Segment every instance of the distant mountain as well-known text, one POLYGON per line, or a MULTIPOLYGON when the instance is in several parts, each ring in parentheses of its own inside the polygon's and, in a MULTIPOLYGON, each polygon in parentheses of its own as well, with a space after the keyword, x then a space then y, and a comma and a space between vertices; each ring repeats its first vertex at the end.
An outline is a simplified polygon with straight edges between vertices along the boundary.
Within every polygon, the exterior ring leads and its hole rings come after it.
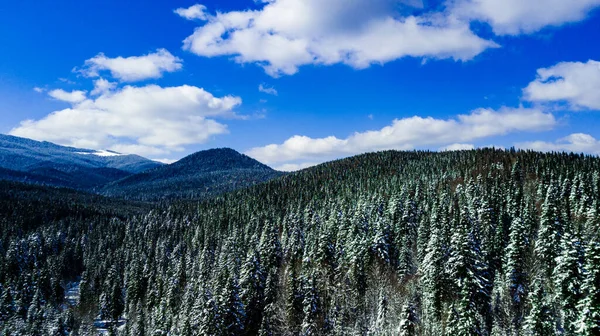
POLYGON ((90 190, 133 174, 162 166, 162 164, 136 155, 125 155, 110 151, 99 151, 62 146, 47 142, 43 142, 12 136, 0 134, 0 169, 0 179, 31 183, 90 190))
POLYGON ((62 146, 47 142, 41 142, 24 138, 0 134, 0 167, 21 171, 28 171, 30 167, 37 165, 43 162, 48 162, 70 166, 79 166, 91 168, 113 168, 125 171, 131 173, 137 173, 163 165, 137 155, 125 155, 110 151, 99 151, 62 146))
POLYGON ((146 201, 177 198, 198 199, 209 197, 269 180, 284 174, 232 149, 222 148, 198 152, 184 158, 177 162, 127 177, 119 181, 111 183, 104 187, 101 193, 106 195, 146 201))

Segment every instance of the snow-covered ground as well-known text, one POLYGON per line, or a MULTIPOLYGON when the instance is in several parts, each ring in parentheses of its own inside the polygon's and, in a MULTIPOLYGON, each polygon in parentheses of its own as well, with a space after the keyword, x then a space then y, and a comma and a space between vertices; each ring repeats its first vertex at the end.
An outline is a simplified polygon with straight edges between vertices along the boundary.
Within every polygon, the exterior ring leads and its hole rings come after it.
POLYGON ((65 302, 70 306, 75 306, 78 304, 79 300, 79 295, 80 281, 74 281, 76 282, 71 282, 66 285, 65 292, 65 302))
POLYGON ((95 320, 94 322, 94 326, 99 335, 105 335, 109 334, 109 329, 111 326, 115 326, 118 331, 120 331, 124 330, 126 321, 125 319, 120 319, 115 323, 111 322, 113 321, 103 320, 95 320))

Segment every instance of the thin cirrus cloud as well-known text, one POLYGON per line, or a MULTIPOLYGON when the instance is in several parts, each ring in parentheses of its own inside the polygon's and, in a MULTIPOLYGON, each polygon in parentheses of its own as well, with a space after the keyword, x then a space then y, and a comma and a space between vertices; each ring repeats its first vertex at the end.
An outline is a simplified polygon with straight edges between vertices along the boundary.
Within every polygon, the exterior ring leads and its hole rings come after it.
POLYGON ((279 144, 272 144, 262 147, 251 148, 246 154, 262 162, 269 164, 279 164, 279 169, 292 167, 296 165, 305 166, 303 162, 319 162, 343 156, 353 155, 365 152, 390 149, 407 150, 421 147, 450 145, 456 147, 466 148, 465 142, 521 131, 540 131, 552 129, 557 122, 553 115, 534 108, 514 108, 504 107, 498 110, 484 109, 473 110, 470 114, 460 115, 454 119, 437 119, 430 117, 425 118, 417 116, 394 120, 392 124, 379 130, 358 132, 346 138, 341 139, 333 136, 322 138, 312 138, 305 136, 294 136, 279 144))
POLYGON ((600 155, 600 140, 595 139, 594 137, 588 134, 580 133, 575 133, 553 142, 538 141, 526 142, 516 144, 517 147, 525 149, 529 149, 538 151, 553 152, 564 152, 585 153, 589 154, 600 155))
POLYGON ((588 13, 600 5, 600 0, 546 0, 542 1, 538 0, 459 0, 449 2, 451 12, 461 19, 471 21, 476 20, 488 23, 497 35, 516 35, 533 33, 549 26, 557 27, 567 23, 577 22, 586 18, 588 13))
MULTIPOLYGON (((477 36, 470 30, 468 22, 463 22, 443 13, 430 13, 426 15, 399 17, 395 0, 361 0, 349 2, 345 0, 262 0, 263 7, 259 10, 234 11, 205 16, 203 25, 197 28, 192 35, 184 40, 184 49, 205 57, 232 56, 237 63, 255 63, 263 67, 270 76, 291 75, 297 72, 300 66, 311 64, 322 65, 345 64, 357 69, 366 68, 373 64, 381 64, 404 57, 419 57, 439 59, 469 60, 489 48, 498 47, 496 43, 477 36)), ((185 13, 190 9, 177 9, 176 12, 185 13)))
POLYGON ((585 62, 563 62, 550 67, 537 70, 537 78, 532 82, 523 90, 525 99, 535 102, 544 103, 566 103, 570 108, 577 109, 583 109, 600 110, 600 62, 592 60, 585 62))
POLYGON ((151 79, 156 79, 162 77, 164 73, 179 71, 182 67, 182 60, 175 56, 165 49, 157 49, 156 52, 147 54, 142 56, 119 57, 111 58, 101 53, 85 61, 84 65, 81 69, 75 68, 74 71, 81 73, 87 77, 99 77, 101 72, 108 71, 112 77, 122 82, 133 82, 151 79))
POLYGON ((98 97, 89 97, 82 91, 66 92, 62 90, 53 90, 49 92, 51 96, 71 104, 70 108, 53 112, 38 120, 25 120, 10 131, 12 135, 55 142, 64 145, 96 149, 108 149, 124 153, 132 153, 156 157, 184 150, 186 145, 204 143, 213 136, 228 133, 227 127, 216 119, 236 118, 235 108, 241 104, 241 98, 232 96, 216 97, 202 88, 186 85, 171 87, 161 87, 157 85, 147 85, 142 87, 131 86, 115 89, 98 91, 98 97))

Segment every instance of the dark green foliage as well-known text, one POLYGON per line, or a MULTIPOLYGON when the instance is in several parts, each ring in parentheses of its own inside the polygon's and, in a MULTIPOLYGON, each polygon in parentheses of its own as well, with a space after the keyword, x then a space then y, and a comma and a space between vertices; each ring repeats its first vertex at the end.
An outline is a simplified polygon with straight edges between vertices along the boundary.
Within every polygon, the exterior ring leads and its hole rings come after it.
POLYGON ((436 153, 387 151, 332 162, 200 202, 175 202, 150 208, 67 191, 7 185, 8 190, 0 190, 1 231, 0 252, 0 329, 13 334, 28 334, 32 329, 61 331, 62 325, 92 335, 98 317, 106 317, 116 333, 131 335, 507 335, 599 334, 600 250, 597 243, 600 159, 586 156, 486 149, 474 151, 436 153), (71 308, 63 297, 68 283, 79 281, 81 297, 71 308), (71 323, 63 316, 72 310, 71 323))

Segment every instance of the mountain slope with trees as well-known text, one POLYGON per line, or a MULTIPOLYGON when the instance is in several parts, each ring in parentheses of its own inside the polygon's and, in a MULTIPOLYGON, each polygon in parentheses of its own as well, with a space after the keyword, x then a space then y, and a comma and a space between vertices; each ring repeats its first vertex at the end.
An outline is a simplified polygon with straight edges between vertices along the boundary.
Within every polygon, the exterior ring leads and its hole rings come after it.
POLYGON ((162 166, 162 164, 136 155, 122 155, 118 153, 107 151, 99 151, 61 146, 47 142, 41 142, 23 138, 0 134, 0 179, 4 180, 60 187, 65 187, 82 190, 91 191, 108 183, 142 171, 162 166))
POLYGON ((249 157, 229 148, 222 148, 197 152, 182 159, 177 162, 127 177, 121 180, 111 183, 104 187, 102 191, 103 195, 149 201, 176 199, 201 199, 215 196, 227 192, 253 185, 283 175, 269 167, 249 157))
MULTIPOLYGON (((110 333, 123 335, 595 335, 599 334, 600 250, 598 203, 600 196, 600 158, 573 154, 544 154, 526 151, 484 149, 454 152, 386 152, 367 154, 325 164, 198 203, 175 203, 161 206, 147 213, 118 217, 101 226, 85 219, 68 224, 49 220, 32 230, 13 230, 2 237, 0 321, 5 333, 35 334, 37 330, 71 331, 93 334, 93 319, 104 321, 110 333), (80 280, 78 304, 65 307, 61 293, 63 274, 54 270, 69 265, 64 246, 68 246, 69 258, 80 258, 80 265, 68 274, 80 280), (72 237, 73 244, 59 245, 64 235, 72 237), (85 230, 69 230, 74 225, 85 230)), ((21 213, 5 213, 6 221, 19 228, 21 213)))

